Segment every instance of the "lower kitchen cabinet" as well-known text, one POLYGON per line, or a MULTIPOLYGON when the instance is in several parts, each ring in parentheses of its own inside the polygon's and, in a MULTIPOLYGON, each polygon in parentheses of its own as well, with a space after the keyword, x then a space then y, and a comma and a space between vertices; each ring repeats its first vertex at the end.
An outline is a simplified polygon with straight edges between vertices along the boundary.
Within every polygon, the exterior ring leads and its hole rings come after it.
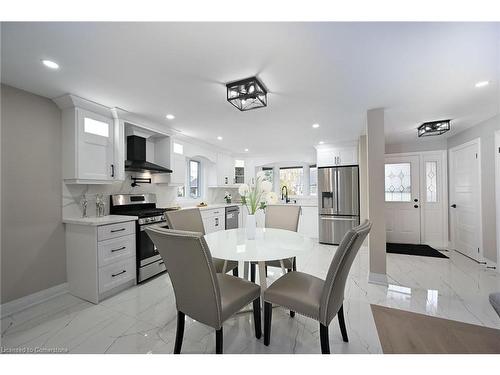
POLYGON ((319 238, 318 223, 318 206, 302 206, 300 215, 299 222, 298 232, 302 234, 311 238, 319 238))
POLYGON ((205 232, 206 234, 222 230, 225 230, 225 208, 217 208, 219 209, 203 210, 202 209, 201 214, 204 226, 205 232))
POLYGON ((78 297, 96 304, 108 297, 136 284, 136 231, 135 221, 124 222, 104 225, 66 224, 66 240, 67 274, 69 292, 78 297))

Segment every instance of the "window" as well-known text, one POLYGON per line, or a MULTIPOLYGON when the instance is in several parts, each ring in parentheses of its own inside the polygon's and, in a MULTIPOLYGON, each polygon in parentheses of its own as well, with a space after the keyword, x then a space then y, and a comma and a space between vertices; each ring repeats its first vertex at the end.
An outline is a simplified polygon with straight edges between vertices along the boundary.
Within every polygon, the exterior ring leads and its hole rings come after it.
POLYGON ((287 167, 285 168, 280 168, 280 191, 285 185, 287 188, 289 196, 294 196, 303 195, 303 167, 287 167))
POLYGON ((264 173, 264 180, 268 181, 272 184, 274 184, 274 169, 271 167, 263 167, 262 170, 264 173))
POLYGON ((385 164, 385 202, 411 202, 411 163, 398 163, 396 164, 385 164))
POLYGON ((95 120, 91 118, 85 117, 84 120, 84 132, 104 137, 109 137, 109 124, 105 122, 95 120))
POLYGON ((191 198, 198 198, 201 196, 200 181, 200 161, 190 160, 189 163, 189 193, 191 198))
POLYGON ((426 184, 426 201, 432 203, 437 202, 437 161, 430 161, 425 163, 425 170, 426 176, 425 174, 426 184))
POLYGON ((183 152, 183 145, 181 144, 175 143, 174 141, 173 146, 173 152, 177 154, 181 154, 182 156, 183 152))
POLYGON ((309 185, 310 195, 317 195, 317 166, 315 165, 311 165, 309 169, 309 185))

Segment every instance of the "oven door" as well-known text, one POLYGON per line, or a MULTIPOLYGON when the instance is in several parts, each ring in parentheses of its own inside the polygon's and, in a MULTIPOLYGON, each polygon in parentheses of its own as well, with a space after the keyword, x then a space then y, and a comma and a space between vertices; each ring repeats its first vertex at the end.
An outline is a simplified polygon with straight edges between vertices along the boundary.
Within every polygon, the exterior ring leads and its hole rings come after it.
POLYGON ((160 259, 161 257, 156 247, 145 230, 148 226, 157 225, 160 223, 155 223, 153 224, 139 225, 138 240, 138 246, 137 253, 139 260, 139 264, 141 267, 151 263, 160 259))

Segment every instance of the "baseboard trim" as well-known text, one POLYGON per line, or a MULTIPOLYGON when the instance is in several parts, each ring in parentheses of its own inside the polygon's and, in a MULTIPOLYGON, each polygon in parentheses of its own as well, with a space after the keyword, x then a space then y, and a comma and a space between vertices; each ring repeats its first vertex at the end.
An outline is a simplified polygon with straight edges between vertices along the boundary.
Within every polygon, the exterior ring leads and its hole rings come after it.
POLYGON ((3 318, 23 310, 30 307, 41 303, 55 297, 63 294, 68 293, 68 284, 66 283, 55 286, 12 301, 0 305, 0 317, 3 318))
POLYGON ((385 274, 376 273, 372 272, 369 272, 368 281, 370 283, 379 285, 388 286, 388 282, 387 275, 385 274))

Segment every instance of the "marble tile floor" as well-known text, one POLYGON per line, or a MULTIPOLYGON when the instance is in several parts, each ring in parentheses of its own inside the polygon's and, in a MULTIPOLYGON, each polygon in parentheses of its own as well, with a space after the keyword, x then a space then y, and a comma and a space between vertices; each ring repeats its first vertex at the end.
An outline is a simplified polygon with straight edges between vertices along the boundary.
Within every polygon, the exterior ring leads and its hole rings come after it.
MULTIPOLYGON (((371 303, 500 329, 500 319, 488 303, 488 293, 500 290, 500 274, 488 269, 453 251, 446 253, 451 259, 444 259, 392 254, 387 256, 389 286, 368 284, 368 250, 362 247, 351 270, 346 288, 344 308, 350 343, 342 342, 337 319, 330 324, 330 345, 332 353, 382 353, 370 307, 371 303)), ((1 347, 6 348, 56 348, 71 353, 172 353, 175 336, 176 314, 173 291, 167 274, 130 289, 95 305, 66 294, 2 319, 1 324, 1 347)), ((224 324, 224 353, 320 353, 318 322, 297 314, 292 320, 285 309, 275 308, 274 312, 270 347, 265 347, 262 340, 255 339, 251 314, 245 313, 236 315, 224 324)), ((215 353, 215 334, 211 328, 187 318, 182 353, 215 353)), ((336 247, 318 244, 310 254, 298 258, 298 269, 324 278, 336 247)), ((279 277, 281 270, 270 268, 269 282, 279 277)))

